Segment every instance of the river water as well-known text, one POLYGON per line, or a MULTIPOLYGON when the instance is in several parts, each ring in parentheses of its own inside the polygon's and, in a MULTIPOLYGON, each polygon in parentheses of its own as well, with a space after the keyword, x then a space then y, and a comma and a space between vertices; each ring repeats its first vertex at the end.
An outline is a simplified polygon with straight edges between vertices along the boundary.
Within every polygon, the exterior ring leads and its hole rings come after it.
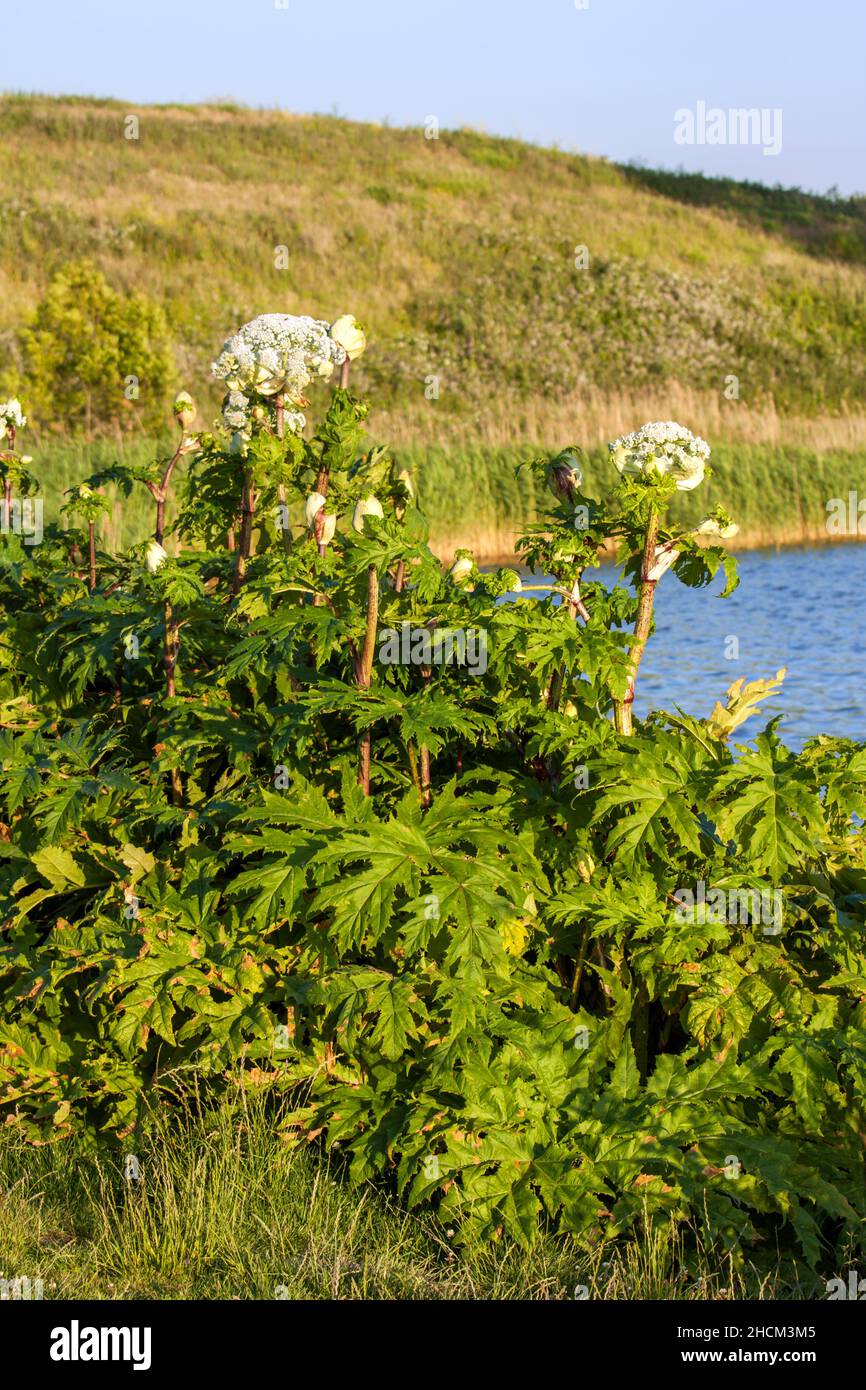
MULTIPOLYGON (((820 733, 866 741, 866 544, 842 544, 750 551, 739 554, 740 586, 729 599, 719 599, 725 581, 720 574, 707 589, 688 589, 669 572, 656 588, 656 630, 647 647, 638 681, 635 712, 644 716, 650 709, 682 707, 689 714, 704 718, 734 680, 773 676, 781 666, 788 672, 781 691, 738 731, 739 741, 748 741, 773 715, 784 715, 781 733, 786 744, 799 750, 809 736, 820 733)), ((615 570, 605 566, 597 574, 608 587, 614 582, 615 570)))

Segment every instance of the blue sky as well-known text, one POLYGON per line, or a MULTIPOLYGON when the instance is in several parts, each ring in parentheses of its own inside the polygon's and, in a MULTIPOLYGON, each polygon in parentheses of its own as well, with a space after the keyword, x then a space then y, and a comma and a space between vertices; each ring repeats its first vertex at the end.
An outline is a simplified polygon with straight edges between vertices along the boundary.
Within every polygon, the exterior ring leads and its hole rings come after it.
POLYGON ((136 103, 232 98, 247 105, 341 114, 358 119, 417 125, 434 115, 443 127, 466 125, 613 158, 825 190, 835 185, 844 193, 866 192, 866 7, 859 0, 616 0, 554 0, 172 0, 32 0, 6 7, 0 69, 2 89, 111 96, 136 103), (684 144, 674 141, 675 112, 707 107, 781 110, 781 152, 766 156, 760 143, 684 144))

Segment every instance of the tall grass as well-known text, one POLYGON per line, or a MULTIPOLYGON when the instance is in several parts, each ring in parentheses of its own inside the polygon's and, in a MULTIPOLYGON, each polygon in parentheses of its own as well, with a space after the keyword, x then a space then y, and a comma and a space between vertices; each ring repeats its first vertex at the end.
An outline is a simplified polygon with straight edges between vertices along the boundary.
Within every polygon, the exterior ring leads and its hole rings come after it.
MULTIPOLYGON (((866 498, 866 451, 832 450, 821 454, 810 449, 744 445, 716 445, 712 455, 712 476, 695 492, 677 494, 674 519, 696 526, 719 503, 734 516, 741 529, 734 548, 831 539, 827 531, 827 504, 830 498, 846 498, 851 490, 866 498)), ((487 449, 479 447, 448 450, 438 447, 409 446, 399 451, 400 462, 417 476, 419 495, 430 519, 433 539, 440 550, 466 545, 485 558, 508 558, 526 520, 534 518, 547 499, 537 497, 533 476, 518 467, 530 457, 547 452, 531 444, 487 449)), ((584 489, 591 497, 602 498, 616 479, 606 449, 590 449, 583 462, 584 489)))
MULTIPOLYGON (((833 498, 846 499, 850 490, 866 498, 866 448, 825 450, 740 443, 715 445, 712 454, 712 475, 696 492, 678 494, 675 519, 696 525, 720 502, 741 526, 734 548, 827 540, 827 502, 833 498)), ((438 553, 449 556, 459 546, 469 547, 481 561, 509 559, 526 522, 535 520, 547 505, 547 494, 539 495, 533 473, 519 466, 534 457, 555 451, 530 442, 494 447, 470 443, 452 446, 407 444, 394 451, 401 465, 410 469, 431 526, 431 540, 438 553)), ((57 520, 65 489, 115 458, 137 465, 170 448, 167 442, 138 440, 126 444, 58 444, 39 451, 33 466, 41 481, 46 521, 57 520)), ((112 492, 111 513, 100 522, 100 544, 112 552, 140 542, 152 534, 154 514, 152 501, 142 485, 127 500, 112 492)), ((589 449, 583 461, 585 491, 600 499, 616 480, 605 448, 589 449)), ((183 462, 176 476, 175 496, 183 479, 183 462)))

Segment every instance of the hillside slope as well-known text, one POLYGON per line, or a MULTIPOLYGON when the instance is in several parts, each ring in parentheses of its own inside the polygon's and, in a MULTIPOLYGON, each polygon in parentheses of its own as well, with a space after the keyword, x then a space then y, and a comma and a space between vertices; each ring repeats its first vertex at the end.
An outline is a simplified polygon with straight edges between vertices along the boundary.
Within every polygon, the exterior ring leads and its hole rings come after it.
POLYGON ((140 108, 87 99, 6 96, 0 100, 0 164, 5 192, 0 209, 0 279, 4 300, 0 388, 26 389, 19 334, 55 269, 72 259, 92 259, 116 287, 143 290, 166 308, 176 346, 179 382, 215 408, 207 370, 224 337, 244 320, 269 309, 329 316, 351 309, 368 325, 371 348, 354 378, 377 404, 379 423, 400 441, 535 438, 552 444, 573 436, 588 444, 662 410, 728 438, 850 446, 866 441, 862 412, 866 379, 866 267, 862 264, 863 203, 789 197, 732 184, 730 196, 708 179, 702 185, 464 130, 427 140, 423 132, 219 106, 140 108), (575 248, 585 246, 589 268, 575 268, 575 248), (130 114, 138 117, 138 139, 125 138, 130 114), (740 399, 725 397, 734 376, 740 399))

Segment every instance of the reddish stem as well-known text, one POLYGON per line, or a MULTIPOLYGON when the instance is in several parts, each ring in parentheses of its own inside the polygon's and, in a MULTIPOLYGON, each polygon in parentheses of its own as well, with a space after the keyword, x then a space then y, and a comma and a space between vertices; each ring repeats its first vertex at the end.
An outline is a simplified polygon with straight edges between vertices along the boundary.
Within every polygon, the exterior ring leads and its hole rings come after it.
POLYGON ((173 471, 181 454, 184 437, 182 433, 181 440, 174 454, 167 464, 160 484, 150 482, 146 484, 157 504, 155 531, 155 539, 161 546, 164 536, 166 506, 169 488, 173 471))
POLYGON ((92 595, 96 587, 96 558, 95 535, 95 525, 93 521, 88 522, 89 538, 89 590, 92 595))

